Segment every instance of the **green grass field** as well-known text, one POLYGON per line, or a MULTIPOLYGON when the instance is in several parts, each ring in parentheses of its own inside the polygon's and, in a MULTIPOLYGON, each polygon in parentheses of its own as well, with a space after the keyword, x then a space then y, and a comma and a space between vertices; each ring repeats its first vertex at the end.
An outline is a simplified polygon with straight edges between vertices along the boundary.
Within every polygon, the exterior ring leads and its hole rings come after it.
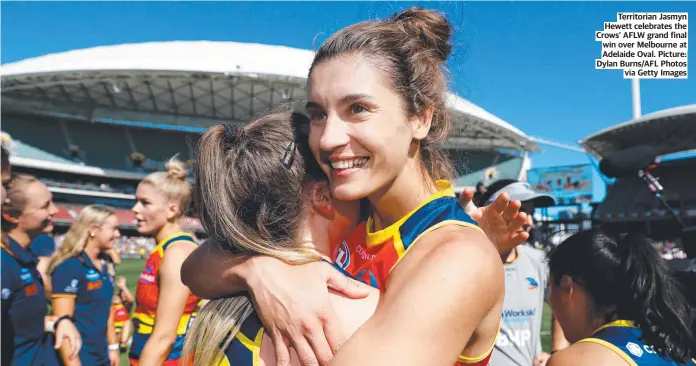
MULTIPOLYGON (((132 260, 124 259, 117 270, 119 276, 125 276, 127 280, 127 284, 130 290, 135 294, 135 289, 139 275, 143 268, 145 261, 143 260, 132 260)), ((550 352, 551 348, 551 340, 550 333, 551 319, 549 305, 545 305, 544 310, 544 314, 542 326, 542 345, 545 352, 550 352)), ((121 358, 121 366, 128 366, 128 361, 127 354, 123 354, 121 358)))

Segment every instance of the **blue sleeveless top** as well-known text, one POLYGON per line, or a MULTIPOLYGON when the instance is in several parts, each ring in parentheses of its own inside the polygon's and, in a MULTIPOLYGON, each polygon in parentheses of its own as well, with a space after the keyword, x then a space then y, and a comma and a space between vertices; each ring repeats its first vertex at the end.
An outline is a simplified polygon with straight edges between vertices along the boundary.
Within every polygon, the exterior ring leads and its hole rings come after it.
POLYGON ((591 338, 582 339, 576 343, 593 343, 601 345, 611 350, 621 357, 631 366, 692 366, 696 365, 696 361, 692 360, 684 365, 670 359, 661 357, 658 353, 654 351, 652 346, 646 344, 641 331, 632 321, 618 320, 600 327, 591 338))

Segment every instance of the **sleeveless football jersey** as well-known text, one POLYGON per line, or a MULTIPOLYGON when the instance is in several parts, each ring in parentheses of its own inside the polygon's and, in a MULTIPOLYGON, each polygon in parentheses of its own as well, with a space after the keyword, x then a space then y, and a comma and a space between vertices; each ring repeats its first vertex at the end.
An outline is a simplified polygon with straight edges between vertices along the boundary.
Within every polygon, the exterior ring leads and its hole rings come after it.
MULTIPOLYGON (((153 330, 159 294, 159 269, 164 257, 167 247, 172 243, 179 241, 188 241, 193 245, 197 245, 192 236, 184 232, 180 232, 162 240, 151 253, 139 278, 136 293, 136 307, 133 316, 133 323, 134 329, 133 340, 129 355, 132 360, 138 360, 143 349, 153 330)), ((191 293, 187 300, 177 331, 177 336, 166 361, 178 360, 181 356, 185 335, 197 313, 201 299, 191 293)))
MULTIPOLYGON (((453 186, 447 181, 437 181, 439 191, 410 213, 393 225, 383 230, 372 233, 366 229, 372 226, 371 219, 359 225, 339 247, 336 252, 334 266, 345 274, 383 291, 389 272, 407 252, 410 247, 423 235, 437 228, 447 225, 458 225, 480 229, 469 215, 464 212, 455 196, 453 186)), ((224 352, 224 356, 218 366, 252 366, 258 364, 259 357, 264 331, 263 327, 254 311, 243 324, 228 348, 224 352)), ((490 358, 495 343, 493 338, 488 352, 479 357, 465 357, 461 356, 457 365, 486 366, 490 358)))
POLYGON ((126 308, 123 304, 114 304, 110 307, 113 314, 114 327, 118 335, 120 334, 124 326, 126 321, 131 317, 126 308))
POLYGON ((592 337, 580 340, 576 343, 593 343, 601 345, 611 350, 624 359, 629 366, 677 366, 688 365, 692 366, 696 365, 696 361, 692 360, 685 364, 681 364, 669 359, 663 358, 653 350, 652 346, 645 343, 640 329, 634 325, 633 321, 617 320, 601 327, 596 331, 592 337))
MULTIPOLYGON (((362 282, 385 291, 388 276, 391 271, 417 241, 426 234, 438 228, 448 225, 456 225, 473 228, 482 232, 475 221, 464 211, 455 195, 453 185, 448 181, 442 180, 436 182, 439 191, 431 196, 419 206, 395 223, 380 231, 370 232, 373 225, 371 218, 359 225, 337 249, 334 264, 352 277, 362 282)), ((467 365, 487 365, 493 350, 495 339, 492 339, 490 348, 484 355, 477 357, 468 357, 460 356, 459 363, 467 365)))

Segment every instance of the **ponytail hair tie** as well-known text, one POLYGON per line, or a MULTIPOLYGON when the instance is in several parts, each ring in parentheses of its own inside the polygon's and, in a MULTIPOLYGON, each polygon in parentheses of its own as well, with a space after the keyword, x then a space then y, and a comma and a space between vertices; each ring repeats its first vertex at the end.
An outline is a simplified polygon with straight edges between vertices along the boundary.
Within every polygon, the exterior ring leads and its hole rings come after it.
POLYGON ((227 151, 229 149, 241 139, 246 138, 245 129, 239 125, 233 124, 223 124, 224 131, 223 132, 222 141, 223 150, 227 151))

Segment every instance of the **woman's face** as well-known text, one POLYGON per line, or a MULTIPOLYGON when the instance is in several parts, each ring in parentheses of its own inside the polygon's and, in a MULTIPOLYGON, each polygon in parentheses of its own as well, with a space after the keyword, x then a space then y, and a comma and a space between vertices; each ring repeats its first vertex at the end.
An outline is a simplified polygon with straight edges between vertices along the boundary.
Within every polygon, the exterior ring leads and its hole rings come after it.
POLYGON ((11 171, 9 166, 2 166, 0 170, 0 177, 2 184, 1 188, 0 206, 4 204, 7 198, 6 185, 9 184, 11 177, 11 171))
POLYGON ((593 329, 589 315, 590 313, 589 298, 586 291, 580 286, 572 282, 571 278, 567 276, 562 276, 560 283, 556 283, 551 273, 548 280, 549 282, 549 289, 548 302, 552 310, 553 315, 557 319, 563 330, 565 337, 571 344, 580 340, 591 336, 593 329))
POLYGON ((26 203, 24 208, 18 219, 17 228, 27 233, 32 237, 36 237, 42 234, 47 234, 52 232, 54 226, 52 221, 53 217, 58 211, 52 200, 52 195, 45 184, 36 181, 27 185, 26 198, 26 203))
POLYGON ((170 215, 170 205, 166 197, 150 183, 140 183, 136 191, 136 203, 132 210, 136 217, 137 223, 137 228, 138 232, 144 235, 155 235, 161 228, 165 226, 170 215))
POLYGON ((113 241, 120 238, 120 232, 118 228, 118 218, 114 215, 110 215, 104 222, 100 227, 93 231, 94 235, 93 241, 97 245, 100 250, 110 250, 113 246, 113 241))
POLYGON ((414 161, 412 145, 413 138, 424 138, 423 131, 419 130, 415 135, 411 126, 420 124, 408 118, 400 97, 375 67, 373 62, 358 54, 335 57, 315 66, 309 78, 307 112, 311 120, 309 142, 313 154, 328 177, 334 198, 346 201, 361 199, 389 185, 407 168, 407 162, 414 161))

